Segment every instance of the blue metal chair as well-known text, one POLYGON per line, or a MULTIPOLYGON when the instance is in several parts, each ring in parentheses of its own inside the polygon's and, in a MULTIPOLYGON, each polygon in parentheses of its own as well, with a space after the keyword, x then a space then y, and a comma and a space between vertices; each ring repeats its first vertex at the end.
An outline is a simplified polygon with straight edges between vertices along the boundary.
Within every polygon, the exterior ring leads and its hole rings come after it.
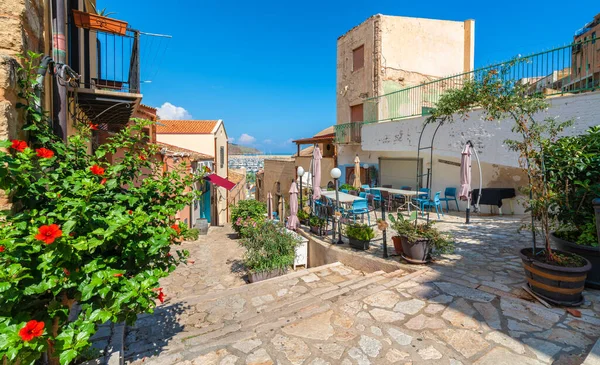
POLYGON ((435 193, 433 200, 428 201, 423 203, 422 208, 422 215, 424 215, 424 209, 428 207, 430 212, 432 207, 435 207, 438 219, 440 219, 440 213, 441 211, 443 217, 444 215, 443 210, 440 199, 441 191, 435 193))
POLYGON ((403 186, 399 189, 401 190, 405 190, 409 191, 412 190, 412 187, 408 186, 403 186))
POLYGON ((366 199, 367 195, 367 192, 360 192, 359 195, 360 198, 362 198, 366 199))
POLYGON ((370 226, 370 220, 368 203, 367 199, 361 199, 359 200, 355 200, 352 204, 352 208, 346 211, 347 215, 352 215, 354 223, 356 222, 356 215, 360 214, 361 215, 367 214, 368 222, 370 226))
POLYGON ((347 189, 341 189, 341 192, 348 194, 349 192, 349 190, 347 189))
POLYGON ((380 205, 383 200, 383 198, 380 190, 373 190, 370 192, 374 195, 373 200, 374 202, 378 202, 380 205))
POLYGON ((366 184, 364 184, 360 187, 365 190, 369 190, 370 189, 370 185, 366 184))
POLYGON ((424 192, 427 194, 421 194, 412 200, 415 204, 415 205, 419 206, 420 210, 423 211, 423 204, 427 202, 429 202, 430 189, 426 188, 422 188, 418 190, 420 191, 418 192, 424 192))
POLYGON ((456 194, 457 190, 456 188, 452 187, 447 187, 444 192, 444 198, 440 198, 440 201, 445 201, 446 203, 447 210, 449 213, 449 204, 450 200, 455 202, 457 207, 457 211, 461 211, 460 210, 456 194))

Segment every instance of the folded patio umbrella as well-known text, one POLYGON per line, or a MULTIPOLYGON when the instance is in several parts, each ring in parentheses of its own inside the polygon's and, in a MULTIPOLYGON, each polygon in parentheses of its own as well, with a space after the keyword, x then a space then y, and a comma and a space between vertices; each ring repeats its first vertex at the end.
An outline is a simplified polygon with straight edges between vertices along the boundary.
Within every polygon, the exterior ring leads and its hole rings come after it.
POLYGON ((267 196, 267 209, 268 219, 272 220, 273 218, 273 198, 271 192, 269 192, 267 196))
POLYGON ((321 196, 321 188, 320 190, 321 182, 321 163, 322 155, 320 150, 318 146, 315 146, 313 153, 313 199, 318 200, 321 196))
POLYGON ((297 186, 295 181, 293 181, 290 188, 289 192, 290 196, 289 201, 290 215, 288 218, 286 226, 288 229, 295 230, 301 225, 297 216, 298 210, 298 191, 297 186))
POLYGON ((464 201, 465 200, 469 200, 471 191, 471 148, 469 143, 467 143, 464 148, 462 152, 461 158, 460 173, 460 180, 459 199, 464 201))
POLYGON ((358 156, 357 154, 354 160, 355 165, 354 172, 354 176, 353 187, 359 189, 361 186, 360 165, 360 160, 358 156))

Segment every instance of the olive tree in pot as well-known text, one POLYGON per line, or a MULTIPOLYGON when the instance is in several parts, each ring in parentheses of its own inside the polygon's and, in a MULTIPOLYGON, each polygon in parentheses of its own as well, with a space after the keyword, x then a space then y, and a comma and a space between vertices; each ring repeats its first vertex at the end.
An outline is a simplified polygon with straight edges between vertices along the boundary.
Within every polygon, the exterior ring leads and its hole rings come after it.
POLYGON ((374 230, 366 224, 354 223, 346 226, 345 231, 345 235, 348 237, 350 246, 353 248, 361 250, 368 250, 370 246, 370 242, 375 236, 374 230))
POLYGON ((466 118, 478 108, 482 108, 480 118, 490 121, 507 119, 513 121, 512 131, 518 138, 503 141, 510 150, 518 153, 520 166, 527 175, 527 184, 519 189, 527 198, 522 201, 527 211, 531 213, 531 223, 521 226, 532 230, 532 247, 520 249, 520 254, 529 286, 537 295, 553 303, 564 305, 579 305, 583 300, 582 293, 587 273, 591 268, 590 262, 581 256, 564 251, 554 250, 551 246, 551 226, 553 222, 551 211, 554 200, 554 193, 550 186, 545 165, 547 156, 546 146, 555 142, 558 136, 572 121, 559 122, 558 117, 542 116, 548 107, 543 94, 531 90, 530 86, 512 78, 510 73, 524 60, 518 59, 510 63, 479 73, 474 78, 466 80, 461 88, 447 91, 439 100, 427 121, 438 123, 452 122, 455 117, 466 118), (539 236, 543 241, 543 245, 537 245, 539 236))
POLYGON ((278 225, 270 221, 266 221, 246 231, 246 236, 239 242, 246 250, 244 257, 244 264, 248 272, 248 281, 255 282, 268 279, 285 274, 290 266, 294 263, 295 255, 295 249, 299 242, 298 238, 278 225))
MULTIPOLYGON (((420 224, 416 224, 417 212, 412 212, 410 216, 406 218, 400 213, 396 218, 390 213, 388 217, 391 222, 391 227, 397 232, 401 245, 402 257, 410 263, 417 264, 423 264, 431 261, 432 253, 439 254, 452 252, 454 247, 451 239, 449 235, 440 232, 437 228, 433 227, 433 222, 420 224)), ((396 244, 396 239, 393 243, 396 244)))
POLYGON ((551 217, 555 219, 557 230, 550 233, 550 240, 556 248, 582 256, 591 262, 592 268, 586 279, 586 286, 594 288, 600 288, 600 248, 598 240, 596 222, 593 205, 593 199, 600 195, 600 130, 600 126, 591 127, 585 134, 577 136, 569 136, 560 138, 555 141, 545 141, 543 145, 545 166, 547 174, 548 188, 552 194, 553 205, 550 210, 551 217))

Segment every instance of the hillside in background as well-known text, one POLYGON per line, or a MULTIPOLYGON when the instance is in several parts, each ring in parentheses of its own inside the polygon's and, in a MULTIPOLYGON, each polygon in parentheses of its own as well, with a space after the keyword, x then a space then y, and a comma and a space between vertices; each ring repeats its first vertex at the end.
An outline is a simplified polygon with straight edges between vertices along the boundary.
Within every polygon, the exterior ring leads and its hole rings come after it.
POLYGON ((232 143, 229 143, 229 155, 253 154, 263 154, 263 152, 255 148, 251 147, 244 146, 232 143))

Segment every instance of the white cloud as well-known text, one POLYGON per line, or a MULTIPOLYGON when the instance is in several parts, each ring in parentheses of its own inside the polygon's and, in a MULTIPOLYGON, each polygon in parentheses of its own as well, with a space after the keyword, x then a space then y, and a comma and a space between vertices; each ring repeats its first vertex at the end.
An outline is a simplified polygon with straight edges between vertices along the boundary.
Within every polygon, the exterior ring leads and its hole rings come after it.
POLYGON ((182 107, 178 107, 166 101, 161 107, 157 108, 157 114, 161 119, 168 120, 177 120, 192 119, 192 115, 188 111, 182 107))
POLYGON ((292 144, 293 143, 293 139, 291 138, 290 138, 284 143, 287 144, 292 144))
POLYGON ((228 140, 228 142, 233 143, 235 140, 235 138, 233 137, 229 137, 228 140))
POLYGON ((256 140, 256 138, 248 134, 244 133, 239 137, 238 142, 242 144, 251 144, 255 142, 256 140))
POLYGON ((265 144, 271 144, 274 142, 270 139, 266 139, 262 142, 265 144))

